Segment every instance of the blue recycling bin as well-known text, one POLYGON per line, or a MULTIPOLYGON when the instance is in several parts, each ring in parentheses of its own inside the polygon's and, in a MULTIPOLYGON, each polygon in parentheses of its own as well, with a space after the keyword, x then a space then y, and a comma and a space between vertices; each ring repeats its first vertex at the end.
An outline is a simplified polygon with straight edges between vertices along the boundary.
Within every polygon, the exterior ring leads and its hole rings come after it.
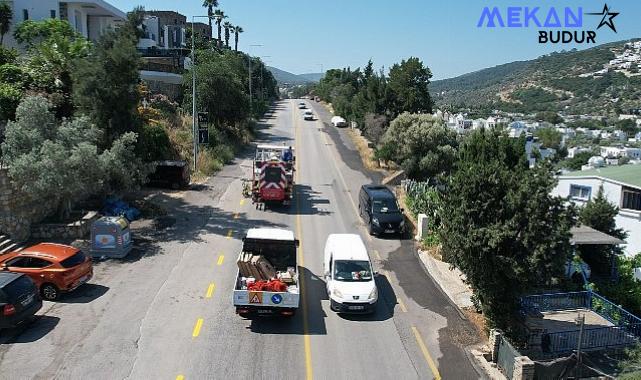
POLYGON ((130 252, 133 247, 129 222, 125 217, 119 216, 113 217, 105 216, 95 221, 91 228, 91 255, 97 257, 123 258, 130 252))

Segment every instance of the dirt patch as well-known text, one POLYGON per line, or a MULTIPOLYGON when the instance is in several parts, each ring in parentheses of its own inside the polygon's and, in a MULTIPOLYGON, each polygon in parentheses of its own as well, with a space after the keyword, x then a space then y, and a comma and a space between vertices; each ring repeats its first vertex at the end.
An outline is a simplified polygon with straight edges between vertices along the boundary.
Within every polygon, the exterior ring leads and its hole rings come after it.
POLYGON ((489 335, 489 329, 483 314, 477 313, 474 307, 466 307, 461 309, 463 313, 468 320, 474 327, 478 335, 479 339, 486 343, 488 339, 489 335))

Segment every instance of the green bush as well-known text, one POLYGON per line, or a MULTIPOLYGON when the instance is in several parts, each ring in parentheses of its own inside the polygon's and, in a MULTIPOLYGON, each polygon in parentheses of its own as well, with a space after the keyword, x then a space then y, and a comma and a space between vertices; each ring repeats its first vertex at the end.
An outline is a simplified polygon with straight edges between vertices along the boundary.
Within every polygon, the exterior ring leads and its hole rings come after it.
POLYGON ((6 121, 9 120, 13 120, 15 116, 16 109, 20 102, 22 98, 23 94, 21 90, 9 84, 5 83, 0 83, 0 120, 6 121))
POLYGON ((8 84, 12 84, 16 87, 23 88, 28 81, 28 76, 21 68, 21 67, 14 64, 5 64, 0 66, 0 81, 8 84))
POLYGON ((0 65, 3 65, 11 63, 12 64, 16 62, 18 55, 18 54, 17 50, 11 48, 7 48, 3 46, 0 46, 0 65))
POLYGON ((173 159, 177 157, 173 150, 167 131, 162 126, 156 125, 144 125, 142 128, 138 145, 140 157, 147 162, 162 160, 173 159))
POLYGON ((220 144, 222 145, 218 145, 211 149, 212 155, 219 161, 223 163, 229 163, 233 160, 234 156, 234 152, 230 146, 225 144, 220 144))

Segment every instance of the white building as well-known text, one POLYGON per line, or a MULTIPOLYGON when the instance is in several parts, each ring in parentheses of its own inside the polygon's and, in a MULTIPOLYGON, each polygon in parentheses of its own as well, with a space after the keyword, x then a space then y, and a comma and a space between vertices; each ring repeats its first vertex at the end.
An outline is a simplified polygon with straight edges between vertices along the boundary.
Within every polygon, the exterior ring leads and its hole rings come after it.
POLYGON ((593 196, 594 198, 602 185, 605 197, 613 204, 619 208, 619 212, 615 219, 617 227, 623 229, 628 233, 627 244, 623 247, 627 255, 634 255, 641 252, 641 165, 622 165, 609 167, 587 171, 572 172, 558 177, 559 182, 551 194, 569 198, 568 200, 583 207, 593 196))
POLYGON ((641 148, 623 147, 601 147, 600 155, 605 158, 616 158, 627 157, 633 160, 641 159, 641 148))
POLYGON ((186 48, 186 24, 187 26, 186 16, 174 11, 146 11, 143 21, 143 31, 144 35, 138 42, 138 48, 148 48, 155 47, 161 49, 182 49, 186 48))
POLYGON ((588 152, 592 150, 590 148, 578 147, 567 148, 567 157, 569 158, 573 158, 578 154, 584 152, 588 152))
POLYGON ((8 2, 14 12, 9 32, 4 36, 4 45, 8 47, 19 47, 12 35, 17 25, 26 20, 41 20, 52 18, 67 20, 76 31, 88 39, 95 41, 108 30, 114 28, 126 19, 126 14, 103 0, 67 0, 63 1, 53 0, 10 0, 8 2))

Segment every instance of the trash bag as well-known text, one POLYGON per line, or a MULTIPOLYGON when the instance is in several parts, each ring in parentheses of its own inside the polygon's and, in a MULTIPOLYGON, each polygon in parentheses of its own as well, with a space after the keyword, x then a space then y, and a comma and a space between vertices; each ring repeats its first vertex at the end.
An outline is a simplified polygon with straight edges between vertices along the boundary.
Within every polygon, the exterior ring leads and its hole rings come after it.
POLYGON ((138 219, 141 214, 139 210, 131 206, 126 202, 118 198, 111 197, 111 198, 106 199, 105 204, 101 212, 104 216, 121 216, 125 217, 128 221, 132 221, 138 219))

